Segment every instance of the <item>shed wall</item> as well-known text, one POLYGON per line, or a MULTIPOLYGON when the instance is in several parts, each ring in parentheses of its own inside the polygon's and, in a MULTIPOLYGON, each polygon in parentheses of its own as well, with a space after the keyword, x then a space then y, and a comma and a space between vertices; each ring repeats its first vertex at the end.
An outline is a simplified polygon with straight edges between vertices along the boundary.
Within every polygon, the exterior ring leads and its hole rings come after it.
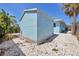
POLYGON ((36 42, 37 42, 37 13, 25 13, 20 23, 21 33, 22 31, 22 36, 29 38, 36 42))
POLYGON ((37 36, 38 41, 37 39, 38 43, 39 43, 52 36, 53 34, 53 22, 52 18, 51 18, 44 14, 40 12, 37 14, 37 34, 38 38, 37 36))

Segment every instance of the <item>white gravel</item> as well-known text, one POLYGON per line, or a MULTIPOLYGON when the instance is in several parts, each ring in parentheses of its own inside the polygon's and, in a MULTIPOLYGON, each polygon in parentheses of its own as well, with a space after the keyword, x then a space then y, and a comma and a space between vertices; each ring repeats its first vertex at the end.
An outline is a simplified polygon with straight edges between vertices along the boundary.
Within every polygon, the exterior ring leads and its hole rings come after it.
POLYGON ((41 56, 39 55, 44 56, 79 56, 79 44, 76 37, 70 34, 58 34, 60 35, 56 36, 56 38, 52 39, 54 38, 50 38, 53 40, 50 42, 48 42, 49 40, 45 43, 38 45, 35 43, 29 43, 24 40, 22 40, 19 38, 13 39, 13 42, 12 40, 10 41, 5 42, 0 45, 4 47, 8 49, 7 50, 7 52, 6 50, 4 55, 9 55, 7 56, 11 55, 15 56, 16 55, 20 56, 19 55, 34 56, 41 56), (6 47, 10 47, 8 48, 6 47))

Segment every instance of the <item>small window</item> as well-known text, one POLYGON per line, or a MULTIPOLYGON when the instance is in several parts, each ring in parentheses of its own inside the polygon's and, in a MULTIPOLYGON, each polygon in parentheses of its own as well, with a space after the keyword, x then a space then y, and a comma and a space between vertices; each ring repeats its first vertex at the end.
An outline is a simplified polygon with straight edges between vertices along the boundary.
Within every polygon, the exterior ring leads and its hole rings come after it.
POLYGON ((56 27, 56 23, 54 23, 54 27, 56 27))

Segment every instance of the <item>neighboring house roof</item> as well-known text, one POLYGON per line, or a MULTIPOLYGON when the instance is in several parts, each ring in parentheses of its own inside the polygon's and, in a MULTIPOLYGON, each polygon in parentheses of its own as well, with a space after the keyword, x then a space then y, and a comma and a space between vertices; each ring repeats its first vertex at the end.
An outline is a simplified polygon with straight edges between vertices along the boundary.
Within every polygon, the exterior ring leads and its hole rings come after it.
POLYGON ((63 19, 53 19, 55 20, 53 21, 61 24, 65 24, 65 23, 63 19))
POLYGON ((20 22, 27 11, 27 13, 32 12, 37 12, 43 14, 45 17, 53 19, 53 18, 49 16, 45 13, 41 11, 36 8, 31 8, 33 9, 28 9, 24 10, 21 16, 20 20, 20 22))

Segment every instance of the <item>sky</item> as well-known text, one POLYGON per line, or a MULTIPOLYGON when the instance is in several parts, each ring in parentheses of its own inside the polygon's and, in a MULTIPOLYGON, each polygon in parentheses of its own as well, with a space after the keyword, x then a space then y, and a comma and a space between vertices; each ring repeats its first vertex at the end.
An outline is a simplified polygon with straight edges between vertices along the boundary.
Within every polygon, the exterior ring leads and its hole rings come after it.
MULTIPOLYGON (((37 8, 41 11, 47 14, 52 17, 58 18, 59 19, 63 19, 66 24, 71 24, 71 18, 69 16, 65 15, 61 7, 62 4, 52 3, 3 3, 1 4, 0 2, 0 9, 4 9, 5 11, 11 15, 15 16, 16 18, 16 20, 19 24, 19 21, 24 10, 33 8, 37 8)), ((79 17, 79 15, 77 18, 78 21, 79 17)))

